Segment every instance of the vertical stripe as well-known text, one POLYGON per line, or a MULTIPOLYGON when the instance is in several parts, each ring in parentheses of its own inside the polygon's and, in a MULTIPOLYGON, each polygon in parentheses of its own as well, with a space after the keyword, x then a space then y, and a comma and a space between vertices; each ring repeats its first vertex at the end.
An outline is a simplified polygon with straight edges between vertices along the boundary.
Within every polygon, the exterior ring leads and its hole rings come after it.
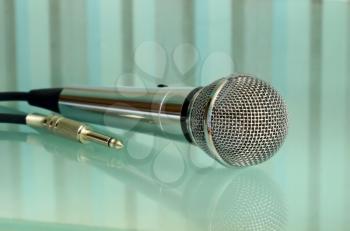
MULTIPOLYGON (((288 30, 287 19, 287 2, 285 1, 274 0, 272 5, 273 9, 272 22, 272 49, 271 53, 272 85, 277 88, 283 97, 287 96, 287 45, 287 34, 288 30)), ((284 179, 286 176, 285 172, 287 163, 287 157, 285 154, 283 146, 277 154, 279 159, 278 163, 271 161, 270 163, 275 165, 269 167, 274 170, 274 174, 280 177, 280 182, 285 182, 284 179)))
MULTIPOLYGON (((51 85, 50 70, 49 40, 49 20, 48 9, 47 11, 49 5, 47 0, 37 0, 33 1, 27 1, 28 11, 28 19, 27 17, 29 43, 26 44, 29 46, 28 63, 29 61, 29 73, 31 84, 31 86, 38 88, 43 88, 47 87, 51 85)), ((28 85, 26 88, 28 91, 28 85)))
POLYGON ((87 0, 87 39, 88 71, 88 81, 90 85, 95 86, 101 84, 101 45, 100 16, 101 18, 100 11, 100 1, 96 0, 87 0))
MULTIPOLYGON (((0 53, 0 79, 1 83, 0 86, 0 90, 16 90, 17 86, 16 60, 16 26, 15 1, 8 1, 5 0, 1 1, 2 5, 0 9, 1 13, 0 32, 0 51, 4 51, 0 53)), ((3 105, 10 106, 15 106, 18 104, 14 102, 3 102, 3 105)))
MULTIPOLYGON (((88 1, 82 0, 77 0, 73 1, 67 0, 54 0, 50 2, 50 21, 51 57, 52 68, 51 71, 53 84, 57 87, 68 85, 78 85, 95 84, 96 73, 98 73, 98 62, 96 70, 93 62, 94 54, 96 50, 94 37, 88 33, 93 33, 94 25, 93 18, 88 18, 89 6, 88 1)), ((89 168, 85 169, 80 169, 73 163, 69 160, 61 160, 61 158, 55 158, 55 166, 53 178, 56 186, 56 208, 55 213, 61 222, 73 223, 78 220, 82 223, 94 223, 93 218, 91 204, 91 200, 86 198, 91 198, 91 171, 89 168), (78 207, 81 209, 79 214, 75 214, 67 213, 67 211, 73 211, 78 207), (80 192, 84 192, 83 196, 80 192)), ((64 145, 71 146, 64 140, 58 140, 56 145, 64 145)), ((62 154, 69 155, 69 153, 56 153, 62 155, 62 154)), ((57 152, 53 146, 53 154, 57 152)), ((72 150, 76 149, 72 145, 72 150)), ((91 12, 94 9, 90 8, 91 12)), ((97 56, 98 60, 101 57, 97 56)))
POLYGON ((56 203, 55 210, 56 218, 59 220, 64 220, 66 207, 65 203, 65 183, 64 185, 65 179, 65 173, 64 169, 65 165, 65 160, 61 159, 63 158, 57 158, 55 155, 54 160, 55 164, 53 170, 54 174, 53 181, 55 185, 55 199, 56 203))
MULTIPOLYGON (((16 90, 17 85, 16 76, 16 31, 15 26, 16 22, 15 5, 15 1, 0 0, 0 89, 1 91, 10 90, 16 90)), ((21 213, 21 193, 20 160, 21 162, 19 145, 12 145, 14 144, 9 142, 6 144, 2 143, 1 159, 1 163, 3 163, 1 177, 2 175, 1 184, 1 202, 2 206, 1 217, 14 217, 21 213)), ((15 130, 14 126, 9 125, 4 128, 15 130)), ((7 137, 2 137, 2 139, 6 139, 7 137)), ((7 104, 8 105, 14 105, 11 103, 7 104)))
MULTIPOLYGON (((345 193, 344 202, 342 215, 343 223, 343 230, 349 229, 347 228, 350 227, 350 219, 348 219, 348 210, 350 206, 350 197, 347 195, 350 195, 350 180, 349 182, 350 170, 349 166, 350 160, 350 155, 346 155, 350 152, 350 142, 346 142, 346 146, 345 153, 346 156, 343 162, 344 168, 345 169, 343 178, 344 180, 345 193)), ((350 83, 350 65, 347 65, 346 74, 348 76, 346 80, 346 101, 345 99, 346 105, 345 104, 346 111, 345 119, 346 129, 346 140, 349 141, 350 139, 350 83)), ((347 31, 345 40, 350 42, 350 4, 347 4, 346 7, 347 11, 346 15, 347 15, 346 25, 347 31)), ((347 48, 346 63, 349 64, 350 62, 350 44, 347 42, 347 48)))
MULTIPOLYGON (((62 211, 56 211, 60 216, 61 222, 66 223, 76 223, 77 221, 82 224, 92 224, 94 221, 93 217, 92 204, 91 197, 92 199, 91 184, 91 167, 77 162, 78 155, 80 152, 84 152, 84 148, 81 150, 79 150, 78 144, 67 144, 65 140, 61 140, 59 144, 55 145, 69 145, 68 152, 62 153, 58 152, 63 148, 57 148, 59 151, 53 150, 55 155, 60 156, 64 155, 62 161, 63 159, 63 165, 60 169, 61 178, 60 193, 63 193, 60 197, 60 202, 59 209, 62 211), (66 211, 77 211, 78 208, 79 213, 72 213, 66 211)), ((51 148, 55 148, 54 146, 51 148)))
POLYGON ((19 215, 20 216, 26 217, 30 217, 34 212, 35 207, 34 206, 32 207, 31 203, 33 200, 34 193, 33 186, 31 181, 33 178, 33 164, 34 164, 32 156, 32 147, 27 147, 26 144, 20 144, 20 172, 21 170, 20 176, 23 181, 21 181, 20 190, 21 194, 20 198, 21 204, 21 211, 19 215))
POLYGON ((310 25, 310 79, 309 92, 310 102, 309 125, 309 152, 310 156, 309 167, 309 194, 308 196, 309 200, 308 204, 309 218, 309 223, 308 230, 319 230, 319 215, 320 205, 319 207, 320 199, 320 158, 320 142, 321 124, 320 120, 321 108, 321 90, 322 74, 321 70, 322 60, 322 15, 323 3, 313 2, 313 7, 310 11, 311 18, 310 25))
MULTIPOLYGON (((50 69, 49 40, 48 7, 48 1, 44 0, 37 0, 35 1, 26 1, 26 3, 22 2, 22 7, 26 7, 26 28, 26 46, 28 46, 27 56, 28 70, 26 74, 26 78, 29 78, 30 85, 25 86, 24 90, 28 90, 31 88, 43 88, 51 86, 50 69)), ((43 157, 38 150, 38 147, 33 146, 23 152, 23 161, 22 165, 23 173, 27 178, 27 174, 32 177, 26 179, 23 183, 25 195, 24 196, 24 214, 29 218, 42 217, 43 219, 50 220, 55 216, 54 212, 55 200, 53 199, 55 193, 52 178, 53 171, 52 170, 53 162, 50 156, 43 157), (40 199, 46 202, 44 203, 32 203, 40 199), (46 188, 44 193, 41 187, 46 188), (42 166, 39 168, 34 166, 42 166)))
POLYGON ((0 2, 2 4, 0 8, 1 13, 0 32, 0 51, 4 51, 0 55, 0 80, 2 83, 0 86, 0 88, 4 88, 1 90, 8 90, 10 89, 15 90, 16 86, 16 45, 15 40, 16 36, 15 25, 15 1, 8 1, 4 0, 0 2))
MULTIPOLYGON (((21 199, 21 193, 20 189, 21 179, 19 172, 19 164, 20 160, 19 156, 18 149, 19 142, 15 141, 9 141, 8 135, 11 135, 9 131, 1 132, 0 138, 2 142, 0 157, 1 168, 0 169, 0 201, 1 205, 0 216, 3 217, 14 217, 20 215, 21 199), (3 140, 7 141, 6 144, 3 140)), ((13 127, 9 127, 9 129, 13 129, 13 127)))
POLYGON ((55 206, 55 193, 56 193, 53 180, 53 160, 52 155, 43 155, 43 150, 41 146, 24 144, 22 152, 23 157, 21 169, 23 169, 22 174, 22 187, 23 199, 22 203, 23 207, 23 214, 26 219, 39 219, 49 221, 55 219, 56 215, 55 206), (35 203, 40 201, 44 203, 35 203))
POLYGON ((203 54, 204 62, 202 68, 202 73, 201 75, 203 83, 207 84, 211 83, 219 78, 227 76, 234 72, 234 61, 231 53, 232 49, 231 44, 231 31, 230 31, 232 27, 231 22, 231 1, 221 1, 209 0, 208 3, 208 11, 205 20, 200 24, 207 27, 208 45, 208 52, 203 54))
MULTIPOLYGON (((197 50, 197 48, 195 42, 195 28, 196 28, 194 20, 195 6, 194 4, 195 0, 183 0, 182 9, 183 14, 182 19, 183 17, 182 26, 182 33, 181 31, 182 36, 181 43, 188 44, 192 46, 193 46, 193 48, 197 50)), ((196 77, 200 72, 200 65, 197 64, 199 63, 194 63, 194 66, 186 73, 180 73, 183 75, 182 77, 186 85, 195 85, 196 81, 196 77)), ((182 56, 184 64, 191 63, 193 62, 191 55, 186 55, 186 54, 182 56)), ((198 57, 198 62, 200 61, 200 57, 198 57)))
POLYGON ((196 35, 196 44, 198 47, 202 62, 201 65, 201 71, 200 80, 196 84, 208 84, 221 77, 227 76, 233 72, 234 72, 234 59, 232 47, 232 35, 231 31, 232 25, 232 3, 229 1, 208 1, 204 3, 200 1, 195 1, 196 29, 195 27, 196 35))
POLYGON ((8 55, 6 50, 7 44, 7 37, 6 39, 7 30, 6 26, 7 22, 6 18, 10 16, 5 13, 8 11, 6 3, 6 1, 2 0, 0 2, 0 51, 4 51, 0 53, 0 82, 1 80, 0 88, 4 88, 5 86, 5 89, 0 89, 5 91, 7 83, 7 77, 6 79, 7 73, 7 65, 6 61, 7 55, 8 55))
POLYGON ((310 45, 310 34, 306 32, 310 31, 309 19, 310 21, 310 10, 311 4, 307 3, 299 4, 288 0, 287 7, 287 58, 288 67, 287 65, 286 79, 288 88, 286 102, 288 106, 289 120, 289 129, 285 144, 283 145, 281 155, 285 155, 287 163, 286 170, 287 175, 285 180, 281 184, 285 185, 285 192, 287 200, 288 214, 288 223, 293 225, 291 230, 307 230, 309 212, 308 207, 309 200, 308 196, 309 188, 309 158, 307 154, 309 151, 309 112, 309 85, 310 45), (301 31, 303 32, 301 37, 301 31))
MULTIPOLYGON (((101 36, 101 17, 103 13, 101 9, 102 2, 97 0, 87 0, 87 36, 88 72, 88 80, 90 85, 95 86, 101 85, 101 60, 102 56, 101 51, 102 51, 101 36)), ((104 192, 103 181, 100 180, 99 175, 99 171, 92 167, 91 172, 91 189, 90 187, 91 194, 93 219, 93 223, 103 219, 103 215, 100 211, 103 210, 103 203, 101 203, 100 199, 103 198, 104 192)))
POLYGON ((137 195, 136 190, 127 186, 124 186, 124 190, 125 200, 127 203, 124 204, 124 218, 126 226, 133 229, 139 229, 140 222, 138 217, 143 215, 138 213, 138 211, 139 203, 137 195))
MULTIPOLYGON (((122 52, 123 43, 122 45, 123 38, 122 23, 121 16, 122 10, 121 5, 121 1, 109 0, 100 1, 100 29, 101 33, 100 37, 101 47, 101 58, 100 62, 101 68, 101 80, 102 84, 111 87, 115 84, 116 80, 122 73, 122 63, 124 58, 122 52)), ((133 53, 132 49, 130 52, 133 53)), ((129 28, 130 30, 133 28, 129 28)))
POLYGON ((157 73, 159 74, 156 78, 164 83, 169 84, 176 82, 177 84, 182 83, 182 79, 181 76, 177 75, 176 68, 174 61, 172 56, 170 55, 177 46, 182 43, 183 33, 182 25, 183 21, 183 10, 184 0, 177 1, 175 5, 172 0, 156 0, 155 9, 155 41, 165 53, 165 57, 160 55, 156 56, 156 68, 158 69, 157 73), (176 20, 171 15, 178 15, 180 19, 176 20), (156 20, 160 18, 163 20, 156 20))
MULTIPOLYGON (((134 37, 134 26, 133 20, 134 13, 133 15, 134 4, 133 0, 128 0, 130 1, 122 1, 122 6, 121 4, 122 10, 121 19, 120 19, 122 23, 122 36, 121 34, 122 40, 122 58, 123 56, 122 63, 122 73, 133 73, 134 67, 134 55, 133 51, 134 37)), ((122 84, 129 85, 133 85, 133 84, 135 80, 131 78, 123 80, 126 81, 122 84)), ((146 9, 148 8, 143 8, 146 9)))
MULTIPOLYGON (((53 0, 49 2, 49 7, 50 39, 50 49, 51 71, 51 81, 53 87, 58 87, 63 86, 62 55, 62 35, 63 31, 60 17, 62 6, 61 8, 62 2, 59 0, 53 0)), ((65 177, 64 166, 65 162, 60 158, 53 156, 54 163, 53 170, 53 180, 55 187, 55 215, 57 220, 63 220, 66 208, 64 202, 64 185, 65 177)))
POLYGON ((348 76, 346 72, 348 64, 346 61, 346 49, 348 42, 345 38, 347 29, 346 17, 347 9, 343 3, 339 2, 328 2, 323 4, 322 29, 322 52, 323 57, 321 65, 322 76, 321 89, 321 125, 320 150, 321 154, 320 167, 320 178, 320 182, 326 182, 320 185, 320 230, 340 230, 342 226, 341 216, 344 202, 341 198, 345 198, 344 189, 343 178, 344 166, 339 164, 344 161, 344 157, 348 154, 345 149, 345 144, 349 142, 346 138, 346 127, 343 122, 347 120, 344 106, 346 103, 346 84, 348 76))
MULTIPOLYGON (((194 15, 195 13, 195 21, 196 27, 194 28, 195 30, 195 43, 201 57, 201 61, 200 65, 202 66, 203 64, 203 60, 209 52, 208 47, 208 34, 209 34, 207 26, 207 19, 209 10, 208 1, 206 1, 194 0, 195 10, 194 15)), ((203 85, 203 81, 201 77, 203 71, 202 68, 199 76, 198 76, 196 81, 196 85, 203 85)))
POLYGON ((29 43, 29 22, 28 5, 28 1, 24 0, 15 0, 15 12, 16 18, 15 20, 16 24, 15 29, 16 27, 16 62, 17 66, 16 70, 17 76, 17 85, 19 90, 25 90, 31 87, 30 75, 29 48, 30 50, 29 43))
POLYGON ((245 28, 244 28, 246 16, 245 17, 246 7, 246 1, 237 0, 233 0, 231 8, 232 8, 232 40, 233 44, 232 46, 233 52, 232 52, 235 63, 235 72, 239 72, 243 73, 248 71, 246 70, 245 69, 245 54, 244 50, 245 44, 245 34, 244 32, 245 28))
POLYGON ((62 40, 61 42, 62 34, 61 36, 62 30, 60 17, 61 13, 61 0, 53 0, 49 2, 49 11, 50 43, 50 52, 51 70, 51 74, 50 72, 52 85, 54 87, 62 86, 62 77, 63 79, 62 72, 62 40))
MULTIPOLYGON (((25 90, 31 87, 30 75, 29 52, 29 25, 28 2, 25 0, 15 0, 15 19, 16 25, 15 23, 16 32, 15 30, 16 40, 16 62, 17 84, 17 90, 25 90)), ((24 149, 24 145, 19 145, 20 157, 20 177, 23 179, 27 179, 32 177, 31 171, 29 166, 32 164, 31 151, 30 149, 24 149)), ((25 215, 27 211, 26 210, 25 205, 29 203, 27 199, 30 194, 31 196, 31 186, 29 181, 24 180, 20 182, 20 190, 21 194, 20 197, 21 205, 20 209, 19 216, 25 215)))
MULTIPOLYGON (((89 85, 96 85, 102 83, 102 51, 101 18, 103 14, 101 14, 101 9, 103 2, 99 2, 95 0, 89 0, 87 4, 87 10, 88 26, 87 30, 88 42, 88 65, 89 85)), ((100 201, 103 197, 105 188, 103 184, 104 182, 99 179, 98 175, 98 171, 92 168, 91 173, 92 182, 91 186, 92 204, 94 213, 93 218, 95 222, 98 220, 103 220, 103 213, 100 212, 103 208, 104 204, 100 201)), ((107 55, 110 56, 109 53, 118 52, 117 50, 110 51, 109 47, 107 55)), ((118 9, 111 7, 114 11, 118 9)), ((108 29, 113 31, 113 27, 108 29)), ((110 23, 109 21, 104 23, 110 23)), ((114 41, 116 44, 117 40, 114 41)), ((107 56, 107 61, 109 58, 107 56)))
MULTIPOLYGON (((123 74, 133 73, 134 71, 134 20, 135 20, 134 16, 138 15, 135 13, 134 15, 134 0, 128 1, 122 1, 121 5, 121 9, 122 13, 121 15, 122 43, 122 47, 121 51, 122 57, 122 64, 121 69, 123 74)), ((138 217, 143 216, 140 214, 139 207, 138 198, 136 197, 135 190, 127 187, 123 192, 124 198, 125 199, 123 205, 124 206, 125 222, 127 226, 132 228, 137 229, 140 222, 138 217)), ((135 80, 133 76, 130 76, 130 78, 123 79, 121 84, 128 85, 130 86, 135 84, 135 80)), ((152 29, 147 26, 150 24, 142 24, 145 23, 150 23, 145 20, 141 25, 147 30, 152 29)), ((144 9, 150 9, 144 5, 142 10, 148 12, 144 9)), ((154 16, 150 14, 151 18, 154 16)))
POLYGON ((245 42, 244 46, 245 58, 244 62, 245 64, 245 70, 252 74, 257 75, 260 79, 271 80, 271 59, 267 58, 271 56, 272 38, 272 17, 267 17, 268 15, 272 15, 272 1, 247 0, 246 5, 245 18, 246 16, 245 24, 241 26, 243 26, 245 35, 244 34, 245 42))
MULTIPOLYGON (((183 0, 182 7, 182 13, 183 11, 182 20, 182 28, 181 35, 182 33, 181 44, 185 46, 192 48, 192 52, 188 51, 190 53, 184 52, 179 58, 182 63, 180 64, 190 69, 179 70, 179 63, 176 65, 175 50, 179 48, 179 44, 172 52, 172 62, 174 62, 174 68, 177 68, 176 72, 182 80, 182 84, 186 85, 195 86, 196 82, 201 70, 200 59, 200 54, 196 45, 195 34, 195 0, 183 0)), ((189 145, 186 145, 183 150, 188 162, 192 150, 189 145)))
POLYGON ((88 74, 87 61, 87 54, 86 23, 86 0, 60 0, 60 15, 59 15, 62 33, 60 34, 61 38, 62 74, 62 84, 64 85, 68 84, 73 85, 81 85, 88 84, 88 79, 87 72, 88 74))
POLYGON ((272 32, 272 82, 275 87, 280 90, 281 95, 286 95, 286 85, 287 59, 286 61, 287 53, 287 30, 288 32, 287 23, 287 2, 285 1, 273 0, 273 16, 272 21, 273 25, 272 32))
MULTIPOLYGON (((156 20, 157 22, 156 13, 156 0, 151 0, 147 1, 133 1, 133 35, 132 39, 134 44, 133 51, 135 52, 134 56, 135 68, 132 69, 142 81, 136 81, 136 78, 134 78, 133 85, 141 85, 142 87, 146 87, 150 85, 154 85, 154 78, 149 76, 149 72, 147 76, 143 71, 139 70, 146 69, 151 73, 157 73, 157 61, 154 57, 155 49, 149 49, 152 53, 144 57, 147 62, 137 62, 137 58, 139 55, 140 49, 146 44, 150 43, 154 45, 157 41, 156 40, 156 20), (145 67, 139 66, 144 65, 145 67), (145 78, 145 80, 142 79, 145 78)), ((123 23, 123 28, 127 29, 125 25, 123 23)), ((125 69, 123 75, 127 73, 125 69)))

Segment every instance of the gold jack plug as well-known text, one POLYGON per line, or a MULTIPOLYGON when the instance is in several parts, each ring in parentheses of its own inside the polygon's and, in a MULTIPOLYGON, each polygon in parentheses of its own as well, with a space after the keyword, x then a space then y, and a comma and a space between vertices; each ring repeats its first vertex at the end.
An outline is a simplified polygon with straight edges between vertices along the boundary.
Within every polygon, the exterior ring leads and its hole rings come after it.
POLYGON ((72 120, 58 115, 45 116, 37 114, 29 114, 26 118, 26 124, 32 127, 37 128, 42 128, 46 129, 54 134, 55 134, 74 140, 76 140, 82 143, 95 142, 111 148, 119 149, 123 148, 123 143, 119 140, 115 138, 101 134, 92 130, 86 125, 77 121, 72 120))

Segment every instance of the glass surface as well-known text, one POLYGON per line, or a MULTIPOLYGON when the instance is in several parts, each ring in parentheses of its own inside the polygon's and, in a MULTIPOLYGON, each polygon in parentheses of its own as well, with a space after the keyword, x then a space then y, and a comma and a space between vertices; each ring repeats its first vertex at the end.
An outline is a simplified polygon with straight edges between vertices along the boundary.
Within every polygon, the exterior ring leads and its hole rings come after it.
MULTIPOLYGON (((153 87, 160 83, 172 86, 193 86, 205 84, 234 72, 251 73, 275 86, 285 98, 288 106, 290 126, 286 142, 272 159, 255 167, 227 169, 222 167, 196 147, 162 138, 109 128, 103 128, 115 133, 125 141, 125 148, 119 152, 91 144, 83 145, 25 127, 0 125, 0 229, 15 230, 252 230, 343 230, 349 229, 350 183, 350 141, 350 2, 345 0, 321 1, 294 0, 196 1, 149 0, 139 1, 93 0, 0 0, 0 91, 27 90, 35 88, 81 85, 118 87, 123 85, 130 86, 153 87)), ((1 111, 45 112, 20 103, 4 103, 1 111)))

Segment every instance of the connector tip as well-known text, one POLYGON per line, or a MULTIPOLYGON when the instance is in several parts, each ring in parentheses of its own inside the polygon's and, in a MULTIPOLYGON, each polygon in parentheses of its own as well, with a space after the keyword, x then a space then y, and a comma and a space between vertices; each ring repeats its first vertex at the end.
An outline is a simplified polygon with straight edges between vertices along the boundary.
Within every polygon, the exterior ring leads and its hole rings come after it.
POLYGON ((122 149, 124 147, 123 143, 119 140, 113 138, 109 141, 108 145, 109 147, 117 149, 122 149))

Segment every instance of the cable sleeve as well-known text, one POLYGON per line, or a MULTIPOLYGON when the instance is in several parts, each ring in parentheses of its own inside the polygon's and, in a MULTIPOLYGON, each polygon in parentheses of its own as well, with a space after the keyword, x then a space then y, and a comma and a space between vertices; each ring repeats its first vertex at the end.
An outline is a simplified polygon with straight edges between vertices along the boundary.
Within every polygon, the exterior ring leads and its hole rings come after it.
POLYGON ((59 98, 61 93, 63 89, 61 88, 52 88, 48 89, 44 89, 30 90, 28 98, 28 102, 30 105, 42 108, 47 109, 51 111, 59 113, 59 98))

